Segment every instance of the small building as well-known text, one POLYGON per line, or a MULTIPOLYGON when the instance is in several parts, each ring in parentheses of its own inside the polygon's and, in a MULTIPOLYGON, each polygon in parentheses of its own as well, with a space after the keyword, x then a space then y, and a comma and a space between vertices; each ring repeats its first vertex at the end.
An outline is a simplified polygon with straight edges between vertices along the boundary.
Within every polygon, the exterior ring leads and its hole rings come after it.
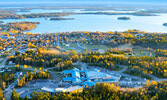
POLYGON ((73 93, 82 92, 83 90, 83 86, 75 85, 77 86, 72 86, 71 84, 67 83, 58 83, 58 84, 47 86, 49 87, 44 87, 40 89, 43 91, 48 92, 52 94, 59 93, 73 93))
POLYGON ((4 69, 0 69, 0 73, 3 73, 5 70, 4 69))
POLYGON ((16 72, 14 76, 15 78, 24 77, 22 76, 27 75, 27 73, 25 72, 16 72))
POLYGON ((83 91, 83 87, 81 86, 72 86, 74 87, 67 88, 65 92, 68 93, 73 93, 82 92, 83 91))
POLYGON ((16 64, 11 61, 9 61, 8 65, 14 65, 16 64))
POLYGON ((67 47, 70 47, 70 45, 68 44, 64 45, 67 47))

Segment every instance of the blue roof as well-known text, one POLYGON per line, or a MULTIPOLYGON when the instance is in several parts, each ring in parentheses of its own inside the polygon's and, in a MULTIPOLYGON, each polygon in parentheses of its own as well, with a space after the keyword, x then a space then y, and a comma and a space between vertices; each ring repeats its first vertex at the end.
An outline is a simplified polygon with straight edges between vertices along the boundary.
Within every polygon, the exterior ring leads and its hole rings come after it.
POLYGON ((84 87, 85 86, 94 86, 96 83, 89 81, 84 82, 82 83, 84 87))
POLYGON ((79 77, 80 79, 80 74, 79 69, 75 68, 71 69, 73 70, 64 70, 63 73, 71 73, 72 75, 72 77, 79 77))
POLYGON ((79 78, 67 77, 63 77, 63 80, 66 81, 72 81, 74 83, 81 82, 81 79, 79 78))
POLYGON ((115 79, 101 79, 104 81, 115 81, 115 79))
POLYGON ((75 78, 71 81, 74 83, 82 82, 79 78, 75 78))
POLYGON ((80 71, 79 69, 75 68, 71 69, 73 70, 64 70, 63 73, 66 74, 71 74, 71 77, 63 77, 63 80, 66 81, 72 81, 74 83, 79 83, 83 81, 83 80, 87 80, 88 79, 88 75, 86 71, 80 71), (85 77, 81 77, 80 73, 83 72, 85 73, 85 77))

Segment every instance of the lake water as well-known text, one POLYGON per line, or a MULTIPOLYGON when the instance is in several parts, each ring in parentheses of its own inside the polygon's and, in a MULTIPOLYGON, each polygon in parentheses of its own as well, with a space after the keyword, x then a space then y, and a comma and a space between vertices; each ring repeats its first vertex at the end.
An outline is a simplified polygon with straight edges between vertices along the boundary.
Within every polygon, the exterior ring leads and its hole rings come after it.
MULTIPOLYGON (((142 16, 124 15, 75 15, 65 16, 68 18, 75 18, 75 20, 57 20, 53 21, 49 20, 45 20, 45 18, 40 18, 22 19, 7 19, 3 20, 5 23, 17 21, 34 21, 32 22, 38 21, 42 23, 38 25, 38 27, 30 31, 30 32, 35 33, 44 33, 48 31, 51 32, 57 32, 76 31, 104 31, 102 32, 109 31, 124 31, 130 29, 136 29, 149 32, 166 32, 167 34, 167 27, 163 26, 162 24, 166 22, 167 22, 167 14, 159 14, 159 16, 142 16), (124 17, 122 16, 126 16, 131 18, 131 20, 117 20, 118 17, 124 17)), ((48 12, 48 10, 46 10, 46 11, 34 9, 31 13, 34 12, 48 12)), ((80 9, 73 9, 69 11, 81 11, 80 9)), ((49 10, 51 12, 55 12, 55 10, 49 10)), ((62 10, 57 10, 57 12, 62 12, 62 10)), ((19 12, 22 13, 30 13, 28 12, 19 12)), ((68 11, 70 10, 66 10, 68 11)))
POLYGON ((121 13, 132 13, 137 11, 121 11, 117 10, 119 11, 111 10, 102 10, 88 11, 84 9, 32 9, 30 10, 26 11, 28 12, 22 12, 22 11, 15 13, 18 14, 24 14, 39 13, 58 13, 56 12, 60 13, 67 12, 82 13, 91 13, 102 12, 106 12, 121 13))

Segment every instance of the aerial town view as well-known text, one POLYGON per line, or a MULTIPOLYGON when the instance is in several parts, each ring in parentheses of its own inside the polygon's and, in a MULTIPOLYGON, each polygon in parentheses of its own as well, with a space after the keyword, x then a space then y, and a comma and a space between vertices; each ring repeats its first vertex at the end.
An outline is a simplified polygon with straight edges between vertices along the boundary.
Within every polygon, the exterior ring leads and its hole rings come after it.
POLYGON ((16 0, 0 0, 0 100, 167 100, 167 0, 97 0, 16 0))

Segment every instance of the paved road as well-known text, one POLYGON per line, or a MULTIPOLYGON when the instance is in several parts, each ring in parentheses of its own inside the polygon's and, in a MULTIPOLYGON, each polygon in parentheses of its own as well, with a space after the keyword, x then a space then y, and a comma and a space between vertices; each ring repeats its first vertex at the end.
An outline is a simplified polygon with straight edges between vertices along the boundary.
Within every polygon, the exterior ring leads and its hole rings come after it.
POLYGON ((8 91, 13 89, 17 84, 18 83, 17 80, 15 81, 10 85, 9 85, 7 89, 6 89, 2 92, 8 92, 8 91))
POLYGON ((5 62, 6 64, 7 58, 8 56, 4 58, 0 65, 0 68, 4 68, 5 66, 5 62))
POLYGON ((167 78, 159 78, 153 75, 149 74, 146 75, 148 75, 154 79, 154 80, 158 82, 162 81, 167 80, 167 78))
POLYGON ((8 57, 13 55, 15 51, 13 49, 10 54, 6 57, 4 59, 1 63, 0 66, 0 68, 4 68, 5 67, 5 63, 6 63, 8 57))

